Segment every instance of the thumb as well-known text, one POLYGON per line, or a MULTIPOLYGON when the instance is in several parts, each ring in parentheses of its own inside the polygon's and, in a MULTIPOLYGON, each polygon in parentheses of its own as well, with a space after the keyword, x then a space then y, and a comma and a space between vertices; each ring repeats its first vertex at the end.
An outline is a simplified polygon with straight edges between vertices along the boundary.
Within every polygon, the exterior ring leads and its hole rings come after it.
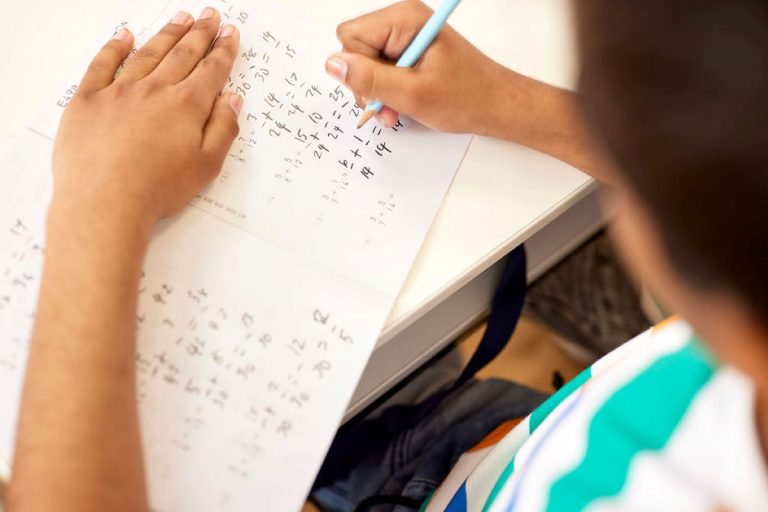
POLYGON ((214 105, 207 123, 204 129, 202 141, 202 149, 206 162, 214 173, 219 171, 228 152, 239 132, 238 116, 243 104, 243 100, 239 95, 232 93, 225 93, 218 97, 214 105))
POLYGON ((411 112, 418 98, 419 87, 413 70, 409 68, 401 68, 375 60, 359 54, 345 53, 334 54, 326 62, 326 70, 328 74, 350 89, 357 96, 370 100, 378 99, 396 111, 411 112))

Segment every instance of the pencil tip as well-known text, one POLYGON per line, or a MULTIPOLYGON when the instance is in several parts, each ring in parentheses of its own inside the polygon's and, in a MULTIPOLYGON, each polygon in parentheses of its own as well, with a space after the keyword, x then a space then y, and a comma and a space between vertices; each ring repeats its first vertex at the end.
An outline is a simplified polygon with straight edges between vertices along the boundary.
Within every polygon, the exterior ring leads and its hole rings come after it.
POLYGON ((378 113, 374 110, 367 110, 363 112, 363 113, 357 126, 358 129, 362 128, 368 121, 374 117, 378 113))

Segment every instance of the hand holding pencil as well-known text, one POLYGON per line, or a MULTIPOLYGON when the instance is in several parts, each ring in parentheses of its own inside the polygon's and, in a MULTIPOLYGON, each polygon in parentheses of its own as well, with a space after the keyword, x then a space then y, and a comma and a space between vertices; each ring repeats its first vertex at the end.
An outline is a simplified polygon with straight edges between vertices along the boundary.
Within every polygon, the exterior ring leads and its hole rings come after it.
POLYGON ((398 67, 394 65, 403 55, 433 14, 432 10, 421 2, 408 0, 344 23, 338 27, 338 36, 343 46, 342 52, 331 56, 326 63, 328 73, 354 92, 358 104, 363 106, 378 99, 385 106, 376 117, 383 126, 393 126, 402 113, 433 129, 451 132, 484 133, 499 104, 508 100, 510 78, 515 74, 491 60, 473 46, 450 26, 444 25, 413 67, 398 67))

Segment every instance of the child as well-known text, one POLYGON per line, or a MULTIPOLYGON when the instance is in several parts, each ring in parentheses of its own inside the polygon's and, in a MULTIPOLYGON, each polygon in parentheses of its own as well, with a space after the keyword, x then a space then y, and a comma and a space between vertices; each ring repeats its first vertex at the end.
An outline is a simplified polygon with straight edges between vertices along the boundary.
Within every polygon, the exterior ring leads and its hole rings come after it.
MULTIPOLYGON (((427 487, 403 496, 424 500, 428 510, 574 510, 586 508, 657 510, 768 510, 768 491, 764 453, 768 438, 765 379, 768 367, 768 236, 763 209, 768 202, 768 181, 763 166, 768 159, 768 75, 762 71, 768 56, 768 11, 761 0, 734 0, 715 4, 645 0, 580 0, 575 4, 582 68, 579 105, 571 94, 525 78, 488 60, 450 28, 445 29, 415 69, 395 69, 391 64, 431 13, 421 2, 407 1, 342 25, 338 31, 345 50, 327 61, 327 71, 358 94, 358 103, 377 97, 390 106, 378 116, 384 125, 393 124, 400 111, 436 129, 480 133, 523 143, 560 158, 614 185, 620 212, 614 234, 630 268, 682 317, 643 335, 602 359, 520 422, 501 423, 488 442, 462 457, 431 498, 427 487)), ((237 51, 237 32, 226 27, 206 56, 219 24, 219 14, 209 10, 196 22, 182 14, 139 52, 113 84, 112 75, 131 49, 131 36, 124 31, 97 56, 62 122, 54 155, 55 191, 48 222, 46 262, 23 399, 10 499, 10 510, 135 510, 147 508, 133 383, 134 328, 138 275, 150 228, 161 217, 173 214, 218 170, 235 133, 240 100, 231 94, 217 98, 237 51)))
MULTIPOLYGON (((396 58, 430 12, 418 2, 406 2, 341 25, 338 32, 345 50, 328 61, 327 70, 364 99, 377 97, 391 107, 380 115, 382 124, 392 124, 400 110, 435 128, 480 133, 525 144, 562 159, 613 185, 620 213, 612 231, 629 268, 689 323, 677 319, 648 332, 603 358, 522 421, 502 423, 490 438, 460 458, 431 499, 421 476, 402 485, 402 497, 427 501, 426 510, 578 510, 583 508, 649 510, 768 510, 768 492, 764 453, 768 442, 768 234, 764 218, 768 195, 768 123, 768 74, 759 71, 768 59, 768 10, 763 1, 747 0, 713 4, 635 0, 582 0, 574 2, 582 67, 579 101, 593 128, 585 129, 571 95, 520 76, 485 58, 451 29, 445 30, 415 70, 394 69, 378 60, 396 58)), ((411 431, 396 440, 397 456, 379 461, 396 475, 381 486, 390 495, 399 469, 420 464, 416 457, 400 461, 414 435, 411 431)), ((341 510, 353 492, 344 478, 316 492, 316 500, 341 510)))

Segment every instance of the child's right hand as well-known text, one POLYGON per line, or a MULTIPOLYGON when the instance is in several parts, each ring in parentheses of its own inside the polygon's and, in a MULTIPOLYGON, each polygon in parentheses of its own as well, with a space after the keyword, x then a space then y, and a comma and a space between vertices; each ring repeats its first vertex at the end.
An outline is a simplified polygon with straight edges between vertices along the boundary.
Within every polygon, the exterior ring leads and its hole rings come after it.
POLYGON ((407 0, 339 25, 337 32, 343 47, 342 53, 331 56, 326 63, 327 72, 353 91, 360 106, 377 99, 387 105, 377 118, 387 127, 394 126, 400 112, 433 129, 450 132, 466 132, 486 134, 492 118, 496 116, 500 105, 509 102, 509 83, 515 74, 490 59, 473 46, 449 25, 444 28, 414 68, 396 68, 394 64, 432 14, 432 10, 421 1, 407 0))

